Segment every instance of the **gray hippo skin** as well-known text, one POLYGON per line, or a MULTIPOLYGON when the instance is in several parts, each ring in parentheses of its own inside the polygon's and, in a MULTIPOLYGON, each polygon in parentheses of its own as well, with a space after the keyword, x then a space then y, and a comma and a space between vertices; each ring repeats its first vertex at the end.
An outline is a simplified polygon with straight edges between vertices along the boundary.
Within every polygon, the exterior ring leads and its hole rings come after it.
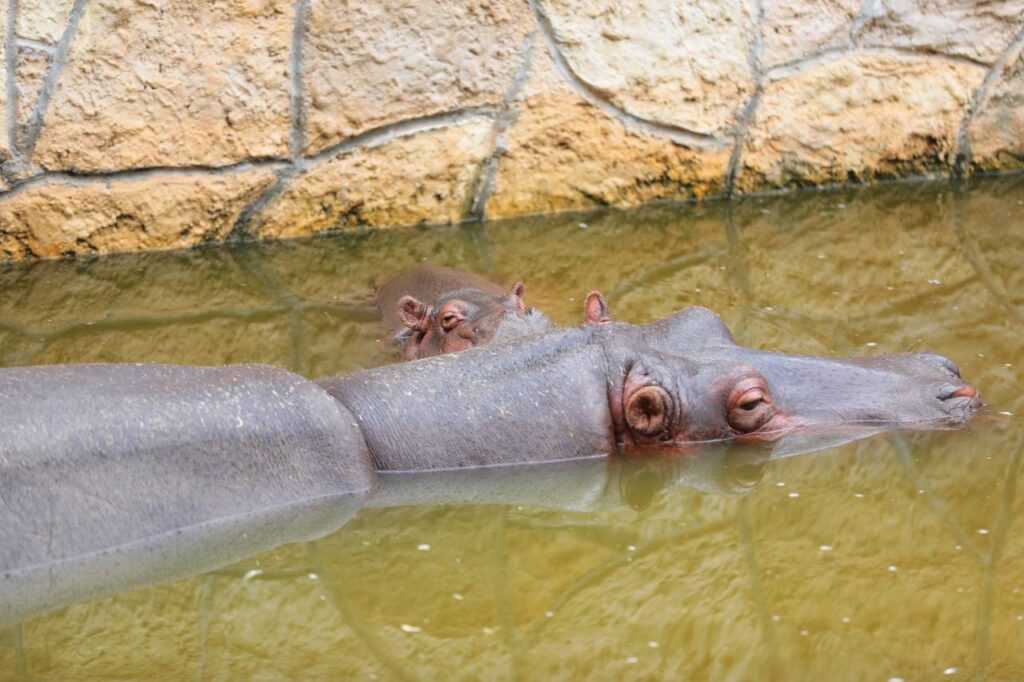
POLYGON ((691 308, 644 327, 612 322, 518 338, 512 346, 499 344, 318 381, 356 417, 377 470, 406 471, 489 466, 625 453, 685 451, 695 443, 720 440, 769 441, 797 429, 847 426, 929 428, 963 425, 980 406, 976 390, 964 383, 954 365, 943 357, 926 353, 844 360, 786 355, 739 347, 718 316, 704 308, 691 308))
POLYGON ((476 274, 439 266, 421 266, 391 278, 377 291, 376 302, 383 322, 402 346, 402 358, 408 360, 429 357, 552 330, 555 326, 544 314, 525 305, 523 284, 517 281, 508 291, 476 274))
POLYGON ((361 433, 343 407, 310 382, 280 369, 262 366, 190 367, 155 365, 77 365, 0 369, 0 574, 0 624, 23 615, 110 591, 178 576, 183 567, 211 569, 287 541, 318 536, 340 526, 361 506, 359 500, 376 483, 361 433))
MULTIPOLYGON (((89 365, 0 369, 0 622, 103 592, 217 567, 282 542, 317 536, 343 524, 381 477, 376 472, 446 472, 453 480, 470 468, 601 458, 618 452, 651 458, 693 453, 699 443, 728 441, 775 447, 791 441, 785 455, 828 445, 817 433, 835 431, 849 441, 851 428, 867 431, 898 427, 937 428, 961 426, 976 410, 980 401, 949 361, 931 353, 846 360, 781 355, 738 347, 716 314, 693 307, 646 327, 613 322, 520 337, 513 345, 497 344, 313 382, 282 370, 257 365, 210 368, 151 365, 89 365)), ((408 489, 396 498, 416 498, 408 489)))

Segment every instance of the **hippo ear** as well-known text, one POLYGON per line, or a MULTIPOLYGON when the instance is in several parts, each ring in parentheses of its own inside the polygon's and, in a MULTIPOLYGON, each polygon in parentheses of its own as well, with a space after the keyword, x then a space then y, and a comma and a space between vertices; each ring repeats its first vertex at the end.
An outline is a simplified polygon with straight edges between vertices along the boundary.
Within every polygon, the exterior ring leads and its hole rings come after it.
POLYGON ((517 281, 506 294, 506 297, 510 304, 515 307, 518 311, 522 312, 526 310, 525 300, 524 302, 525 289, 524 285, 521 281, 517 281))
POLYGON ((404 296, 398 301, 397 308, 398 315, 404 325, 408 328, 415 331, 426 332, 428 328, 430 318, 433 312, 433 307, 423 303, 411 296, 404 296))
POLYGON ((612 321, 610 309, 604 297, 598 291, 591 291, 586 298, 584 308, 584 325, 608 324, 612 321))

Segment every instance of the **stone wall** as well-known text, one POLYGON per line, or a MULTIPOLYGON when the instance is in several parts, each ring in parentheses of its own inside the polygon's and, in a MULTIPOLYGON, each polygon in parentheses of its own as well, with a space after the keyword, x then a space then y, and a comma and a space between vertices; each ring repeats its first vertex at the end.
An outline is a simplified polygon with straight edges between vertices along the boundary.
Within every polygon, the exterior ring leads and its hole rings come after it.
POLYGON ((690 0, 199 0, 0 0, 0 48, 8 75, 0 93, 0 260, 178 247, 232 238, 297 236, 337 229, 497 218, 610 204, 624 205, 917 175, 938 177, 1024 167, 1024 0, 690 0))

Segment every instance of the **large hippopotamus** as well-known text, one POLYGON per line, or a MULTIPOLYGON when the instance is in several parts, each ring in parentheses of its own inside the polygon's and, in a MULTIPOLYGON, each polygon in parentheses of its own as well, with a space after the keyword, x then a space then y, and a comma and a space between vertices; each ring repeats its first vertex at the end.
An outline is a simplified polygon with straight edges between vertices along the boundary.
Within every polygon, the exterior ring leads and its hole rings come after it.
MULTIPOLYGON (((643 327, 611 321, 517 337, 514 344, 496 344, 311 382, 283 370, 259 366, 80 365, 0 368, 0 592, 39 589, 42 595, 77 594, 83 587, 38 579, 62 566, 124 577, 139 568, 116 563, 129 548, 145 556, 150 571, 170 571, 190 551, 188 538, 226 538, 257 525, 268 544, 289 536, 266 528, 288 510, 287 527, 311 534, 339 525, 359 505, 346 503, 373 493, 382 472, 456 472, 487 467, 585 460, 623 453, 634 458, 692 453, 702 443, 744 442, 771 445, 788 440, 821 442, 814 434, 892 428, 949 428, 963 425, 979 407, 979 396, 947 358, 925 353, 842 360, 781 354, 738 347, 719 316, 704 308, 690 308, 643 327)), ((209 569, 225 556, 217 552, 205 565, 209 569)))

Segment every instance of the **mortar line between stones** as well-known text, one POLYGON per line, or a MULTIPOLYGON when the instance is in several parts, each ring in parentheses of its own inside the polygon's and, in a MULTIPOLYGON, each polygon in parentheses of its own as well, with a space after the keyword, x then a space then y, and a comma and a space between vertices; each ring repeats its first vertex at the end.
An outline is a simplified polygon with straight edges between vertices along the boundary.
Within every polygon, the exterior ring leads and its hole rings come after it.
POLYGON ((39 40, 21 37, 15 34, 14 39, 18 47, 21 47, 44 53, 51 56, 55 55, 56 49, 54 45, 39 40))
POLYGON ((46 73, 41 90, 38 96, 28 125, 22 157, 27 164, 33 155, 36 143, 56 85, 64 69, 68 52, 79 23, 90 0, 76 0, 69 15, 67 25, 59 41, 50 66, 46 73))
POLYGON ((1024 49, 1024 27, 1022 27, 1002 52, 986 74, 981 83, 975 90, 965 110, 957 135, 953 172, 953 177, 962 177, 968 173, 973 162, 969 129, 978 113, 987 103, 990 88, 1006 66, 1012 56, 1019 50, 1024 49))
POLYGON ((701 133, 676 125, 632 114, 607 99, 595 88, 574 71, 558 46, 553 25, 541 6, 540 0, 529 0, 538 28, 558 73, 581 97, 610 117, 617 120, 626 127, 636 129, 653 136, 665 138, 683 146, 705 148, 720 148, 725 145, 722 139, 712 135, 701 133))
POLYGON ((342 154, 359 149, 376 147, 402 137, 456 124, 479 117, 495 116, 494 110, 489 107, 470 107, 401 121, 372 129, 324 149, 310 157, 294 159, 290 164, 279 170, 277 180, 242 211, 228 235, 226 240, 242 240, 249 237, 249 227, 253 217, 284 192, 298 176, 342 154))
POLYGON ((988 64, 968 57, 910 48, 888 47, 861 47, 846 45, 841 45, 827 48, 806 56, 776 65, 768 69, 765 73, 765 79, 769 81, 776 81, 785 79, 834 60, 853 51, 869 54, 888 56, 903 56, 938 59, 945 62, 971 66, 986 69, 990 68, 988 64))
POLYGON ((71 186, 81 187, 113 180, 135 180, 161 175, 180 177, 202 176, 206 175, 217 176, 267 168, 275 169, 286 165, 286 161, 274 159, 259 161, 244 161, 224 166, 183 166, 153 167, 83 173, 60 171, 48 171, 40 173, 15 184, 7 192, 0 192, 0 200, 11 198, 27 190, 50 181, 59 181, 71 186))
POLYGON ((280 195, 286 185, 296 174, 295 166, 289 166, 278 171, 274 182, 259 194, 254 201, 241 212, 232 228, 224 240, 231 241, 246 239, 249 235, 249 226, 252 216, 259 212, 280 195))
POLYGON ((500 155, 504 153, 508 129, 518 116, 513 104, 522 91, 529 74, 536 42, 536 33, 530 33, 524 40, 521 50, 522 60, 513 77, 505 96, 502 108, 496 116, 492 128, 492 142, 490 152, 479 168, 475 185, 476 191, 473 196, 466 215, 466 219, 482 221, 486 219, 486 206, 493 191, 500 155))
POLYGON ((742 109, 737 119, 733 150, 730 155, 725 178, 725 196, 730 199, 734 195, 737 176, 741 161, 743 149, 751 122, 757 109, 762 91, 764 75, 763 62, 764 39, 763 32, 764 5, 762 0, 754 0, 754 38, 748 50, 747 59, 754 82, 754 90, 742 109))
POLYGON ((878 0, 864 0, 859 11, 851 23, 847 33, 847 43, 849 47, 856 47, 860 32, 877 5, 878 0))
POLYGON ((16 79, 17 49, 15 43, 16 23, 19 0, 9 0, 7 10, 7 24, 5 30, 5 52, 4 56, 6 77, 4 85, 7 94, 5 116, 6 120, 9 152, 12 156, 17 153, 16 140, 16 118, 18 91, 16 79))
POLYGON ((313 155, 297 160, 295 165, 300 170, 305 171, 338 155, 358 149, 373 148, 410 135, 450 126, 481 117, 490 118, 497 115, 497 111, 491 106, 479 106, 452 110, 403 120, 368 130, 353 136, 337 144, 327 147, 313 155))
POLYGON ((294 23, 292 35, 290 67, 290 102, 291 126, 289 144, 291 158, 294 160, 300 156, 305 146, 305 125, 306 117, 303 87, 304 63, 302 50, 305 25, 305 17, 308 0, 296 0, 294 23))

